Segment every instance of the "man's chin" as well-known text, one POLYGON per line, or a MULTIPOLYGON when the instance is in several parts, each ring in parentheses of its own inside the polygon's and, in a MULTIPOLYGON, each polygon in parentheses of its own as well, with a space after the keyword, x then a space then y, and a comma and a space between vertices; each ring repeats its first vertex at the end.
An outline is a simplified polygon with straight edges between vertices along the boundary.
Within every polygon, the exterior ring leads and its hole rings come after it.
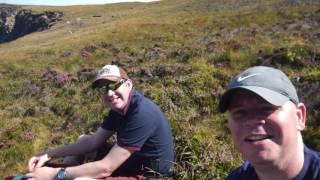
POLYGON ((117 104, 113 105, 111 105, 111 109, 117 112, 122 112, 123 108, 123 107, 117 104))
POLYGON ((255 154, 251 153, 251 154, 246 156, 245 158, 251 163, 256 165, 261 164, 261 165, 266 164, 272 163, 273 161, 273 159, 270 153, 264 152, 259 152, 257 153, 253 153, 255 154))

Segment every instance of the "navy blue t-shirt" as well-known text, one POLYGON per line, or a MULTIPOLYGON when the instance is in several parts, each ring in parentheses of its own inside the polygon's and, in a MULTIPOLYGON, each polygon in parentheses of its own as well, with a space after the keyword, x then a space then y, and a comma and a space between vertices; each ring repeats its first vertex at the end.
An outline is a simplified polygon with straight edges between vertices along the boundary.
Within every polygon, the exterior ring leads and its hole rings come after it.
POLYGON ((163 112, 159 108, 159 107, 150 100, 134 90, 133 91, 129 107, 127 113, 123 115, 111 110, 101 126, 104 129, 117 132, 117 144, 120 146, 129 150, 136 151, 135 153, 145 158, 147 162, 146 163, 152 170, 162 174, 164 176, 170 175, 170 173, 174 156, 173 153, 173 142, 171 129, 163 112))
MULTIPOLYGON (((299 173, 293 180, 320 180, 320 153, 312 150, 305 146, 304 147, 304 161, 303 168, 299 173)), ((245 161, 242 166, 239 167, 232 171, 230 175, 225 179, 229 180, 259 180, 259 179, 253 167, 249 162, 250 161, 245 161)))

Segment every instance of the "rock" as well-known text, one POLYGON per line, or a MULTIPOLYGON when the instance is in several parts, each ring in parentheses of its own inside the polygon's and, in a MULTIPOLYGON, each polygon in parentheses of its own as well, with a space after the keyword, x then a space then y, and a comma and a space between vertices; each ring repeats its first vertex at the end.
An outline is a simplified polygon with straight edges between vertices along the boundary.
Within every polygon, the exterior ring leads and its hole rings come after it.
POLYGON ((152 48, 144 49, 144 54, 143 52, 144 59, 149 60, 156 60, 160 58, 165 58, 167 57, 167 53, 161 49, 159 45, 157 44, 155 44, 152 48))
POLYGON ((314 35, 313 33, 313 38, 317 40, 320 40, 320 33, 315 33, 314 35))
POLYGON ((112 46, 111 51, 113 54, 113 55, 117 55, 121 52, 120 51, 118 48, 114 47, 113 48, 112 46))
POLYGON ((137 55, 133 53, 129 53, 127 57, 127 62, 131 63, 135 61, 137 57, 136 58, 137 55))
POLYGON ((60 57, 67 57, 71 55, 72 53, 72 51, 70 50, 65 50, 61 51, 60 57))
POLYGON ((127 66, 127 64, 121 61, 123 60, 119 58, 121 57, 115 56, 112 58, 112 60, 111 64, 119 66, 123 68, 126 68, 127 66))
POLYGON ((299 26, 300 27, 298 23, 292 23, 287 25, 287 30, 290 31, 298 30, 299 26))
POLYGON ((216 41, 211 41, 213 42, 210 42, 204 46, 206 46, 206 52, 210 53, 214 53, 216 50, 218 45, 216 41))
POLYGON ((312 28, 312 26, 308 24, 305 23, 301 25, 301 30, 304 31, 311 30, 312 28))
MULTIPOLYGON (((177 58, 181 61, 185 62, 189 60, 191 58, 195 56, 199 55, 200 51, 199 49, 192 49, 191 47, 185 46, 184 45, 182 46, 175 51, 171 52, 168 57, 171 58, 177 58)), ((212 49, 209 49, 213 51, 213 48, 215 47, 212 47, 212 49)))
POLYGON ((235 35, 239 34, 242 30, 242 28, 237 28, 233 29, 230 33, 231 35, 235 35))
POLYGON ((23 117, 32 116, 33 116, 37 113, 36 112, 34 108, 28 108, 23 115, 23 117))
POLYGON ((152 73, 150 69, 141 69, 140 72, 140 76, 142 76, 153 77, 152 73))
POLYGON ((48 29, 52 26, 57 22, 60 21, 63 14, 62 12, 54 11, 46 11, 42 13, 37 14, 28 9, 22 9, 18 6, 0 5, 0 43, 8 42, 16 39, 25 35, 36 31, 40 31, 48 29))
POLYGON ((81 50, 81 56, 84 57, 88 57, 89 56, 96 51, 97 47, 94 45, 89 45, 85 47, 81 50))
POLYGON ((22 88, 20 92, 20 96, 33 96, 39 93, 40 92, 40 88, 36 85, 34 84, 30 84, 28 85, 24 88, 22 88))
POLYGON ((87 65, 82 65, 80 69, 77 73, 77 76, 79 80, 84 81, 90 81, 94 79, 96 74, 95 70, 92 68, 91 68, 87 65))
POLYGON ((50 112, 50 108, 45 106, 39 106, 41 107, 37 107, 36 111, 43 113, 49 113, 50 112))
POLYGON ((211 112, 210 107, 202 107, 200 113, 201 116, 205 116, 210 114, 211 112))
POLYGON ((0 41, 5 38, 6 35, 10 34, 14 27, 15 17, 16 16, 18 7, 14 6, 7 6, 1 5, 0 8, 0 41))
POLYGON ((273 33, 275 32, 279 32, 279 31, 284 29, 283 25, 278 23, 275 25, 274 25, 271 29, 273 33))
POLYGON ((110 43, 106 42, 101 42, 100 45, 100 47, 104 48, 108 48, 112 46, 110 43))
POLYGON ((4 146, 5 148, 5 144, 4 141, 0 141, 0 148, 1 150, 4 146))
POLYGON ((30 131, 25 131, 22 136, 22 139, 25 141, 31 141, 35 138, 35 134, 30 131))
POLYGON ((170 67, 159 66, 155 67, 155 68, 151 74, 153 74, 161 78, 165 77, 166 76, 171 76, 175 74, 176 72, 176 71, 175 67, 170 67))

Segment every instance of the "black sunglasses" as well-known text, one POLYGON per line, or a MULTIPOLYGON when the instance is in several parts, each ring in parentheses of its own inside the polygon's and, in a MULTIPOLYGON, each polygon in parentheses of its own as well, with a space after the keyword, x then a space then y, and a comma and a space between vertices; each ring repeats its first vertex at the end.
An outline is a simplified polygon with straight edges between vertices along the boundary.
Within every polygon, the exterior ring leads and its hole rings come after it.
POLYGON ((118 89, 122 84, 126 82, 126 81, 125 79, 121 79, 121 80, 117 82, 113 82, 109 83, 102 87, 104 88, 106 93, 110 90, 114 91, 118 89))

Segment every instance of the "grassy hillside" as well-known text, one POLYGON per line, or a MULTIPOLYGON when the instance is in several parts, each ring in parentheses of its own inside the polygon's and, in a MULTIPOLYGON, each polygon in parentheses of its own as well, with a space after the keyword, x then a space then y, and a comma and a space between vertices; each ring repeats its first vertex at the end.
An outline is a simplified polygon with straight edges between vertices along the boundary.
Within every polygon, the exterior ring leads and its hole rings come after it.
POLYGON ((218 100, 230 79, 242 70, 253 65, 267 65, 281 68, 288 74, 297 87, 301 98, 308 106, 308 127, 304 134, 305 142, 310 146, 320 151, 320 131, 318 127, 320 118, 320 36, 320 2, 316 0, 295 1, 291 0, 269 0, 265 1, 245 0, 164 0, 153 3, 128 3, 96 6, 47 7, 24 6, 35 11, 54 10, 63 11, 64 19, 49 30, 30 34, 9 43, 0 44, 0 178, 20 172, 26 171, 28 158, 34 153, 67 143, 74 142, 79 134, 94 132, 108 110, 103 108, 100 100, 101 92, 89 88, 97 69, 108 63, 120 64, 127 70, 135 83, 137 89, 156 102, 163 110, 169 119, 174 132, 176 158, 174 179, 223 179, 230 170, 241 163, 241 157, 233 147, 229 131, 226 125, 226 116, 218 113, 217 108, 218 100))

